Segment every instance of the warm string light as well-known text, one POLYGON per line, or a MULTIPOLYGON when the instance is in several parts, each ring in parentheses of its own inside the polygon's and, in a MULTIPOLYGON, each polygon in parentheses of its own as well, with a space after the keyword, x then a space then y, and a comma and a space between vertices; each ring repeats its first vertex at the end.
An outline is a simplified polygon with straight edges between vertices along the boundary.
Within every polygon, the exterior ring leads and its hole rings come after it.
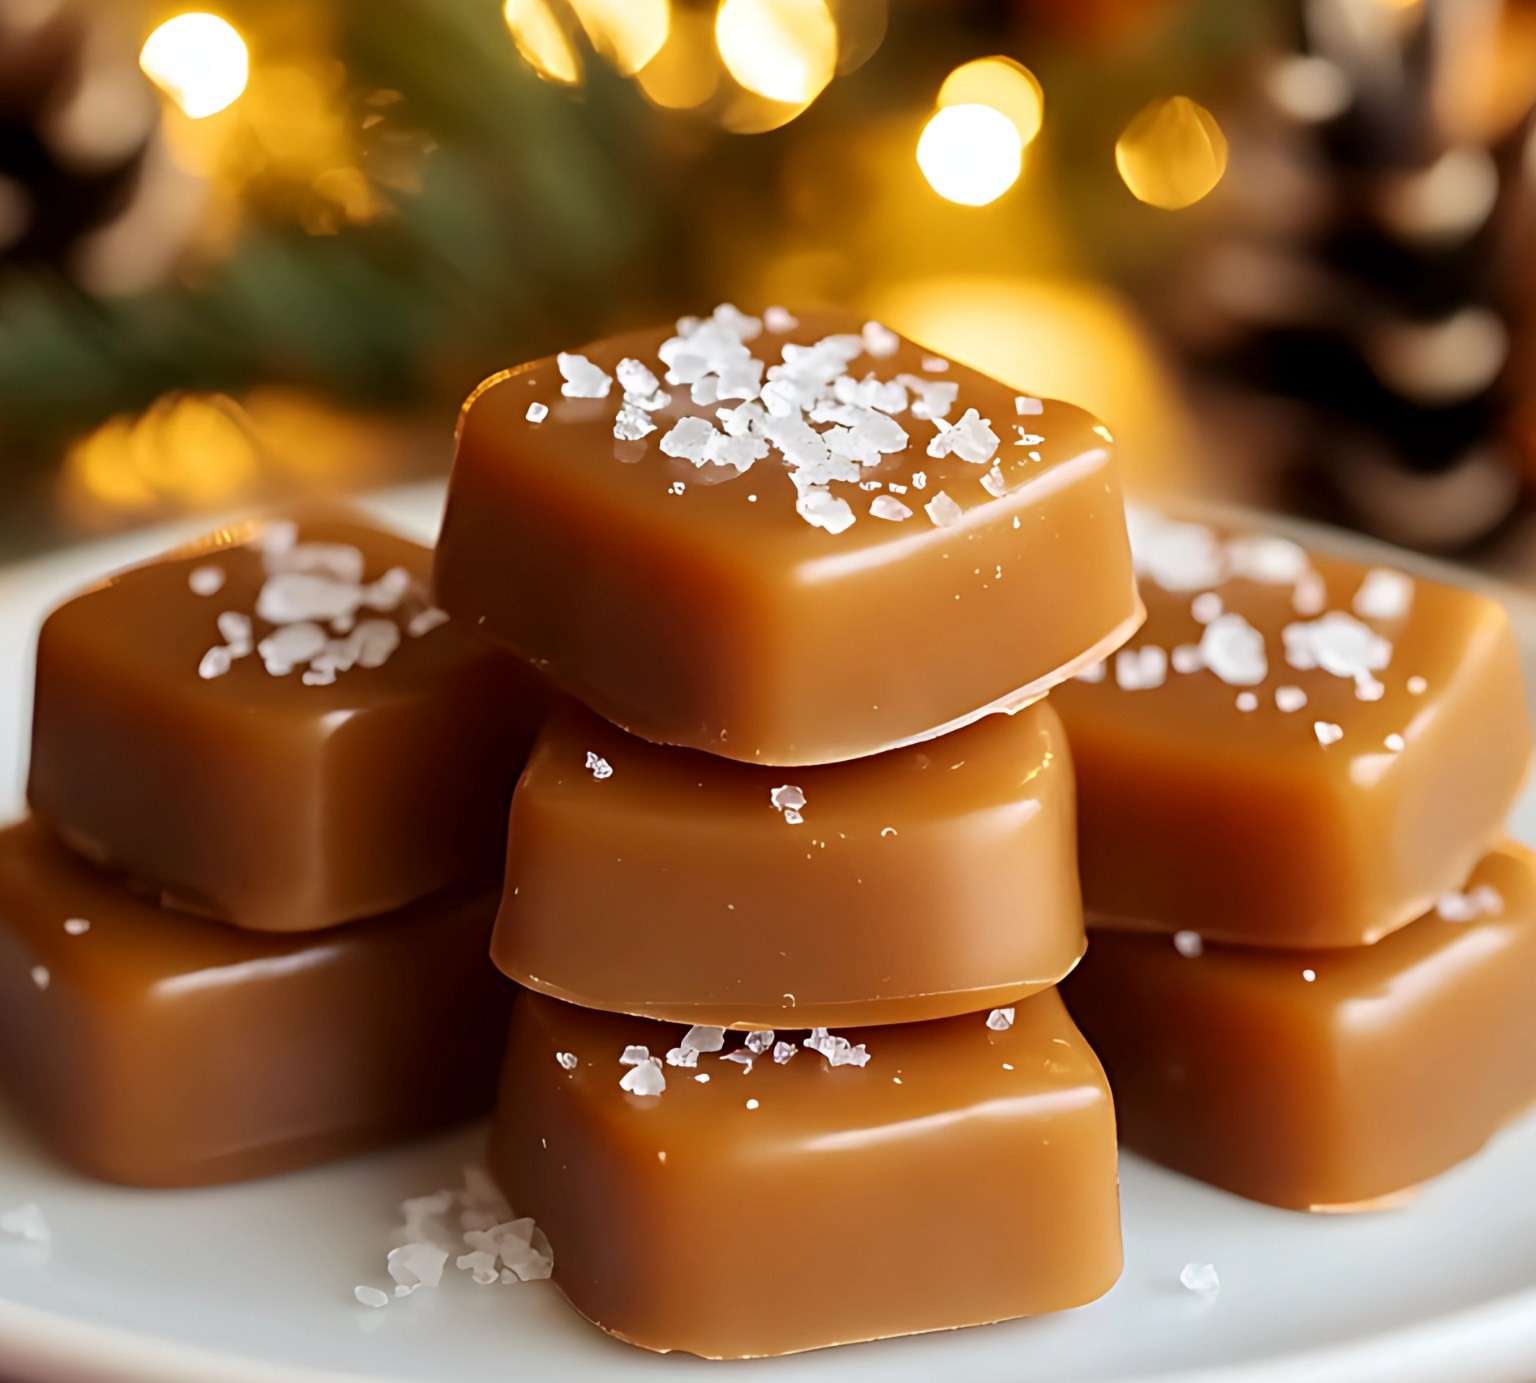
POLYGON ((721 0, 714 26, 720 57, 733 78, 745 89, 775 102, 804 105, 814 100, 833 78, 838 56, 837 27, 824 0, 721 0))
POLYGON ((654 59, 667 42, 670 20, 669 0, 570 0, 576 15, 593 47, 602 54, 624 75, 634 75, 654 59))
POLYGON ((547 0, 504 0, 502 11, 504 20, 520 55, 545 80, 564 85, 574 85, 581 80, 583 68, 580 55, 565 24, 547 0))
POLYGON ((1227 140, 1210 112, 1185 96, 1175 96, 1150 102, 1128 123, 1115 144, 1115 159, 1121 178, 1134 197, 1145 203, 1168 211, 1189 207, 1208 195, 1220 181, 1226 169, 1228 154, 1227 140))
POLYGON ((219 16, 204 12, 190 12, 177 15, 158 26, 147 38, 138 58, 143 72, 174 101, 189 118, 201 119, 226 109, 244 93, 249 77, 249 55, 244 41, 234 27, 219 16))
POLYGON ((1043 121, 1044 96, 1040 83, 1031 71, 1016 60, 1003 56, 990 56, 965 63, 952 71, 941 86, 937 100, 939 108, 965 104, 977 104, 991 107, 1009 118, 1016 127, 1023 145, 1029 145, 1039 132, 1043 121))

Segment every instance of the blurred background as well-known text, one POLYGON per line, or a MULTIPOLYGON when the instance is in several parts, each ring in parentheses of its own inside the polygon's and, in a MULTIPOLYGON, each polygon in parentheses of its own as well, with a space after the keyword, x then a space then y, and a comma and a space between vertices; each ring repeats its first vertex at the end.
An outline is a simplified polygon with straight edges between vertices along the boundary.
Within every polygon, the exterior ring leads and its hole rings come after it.
POLYGON ((141 0, 0 0, 0 558, 172 516, 443 473, 459 400, 488 372, 619 328, 732 302, 847 305, 1025 389, 1080 401, 1112 424, 1134 485, 1227 497, 1333 520, 1536 583, 1536 134, 1536 0, 390 0, 223 0, 211 11, 141 0))

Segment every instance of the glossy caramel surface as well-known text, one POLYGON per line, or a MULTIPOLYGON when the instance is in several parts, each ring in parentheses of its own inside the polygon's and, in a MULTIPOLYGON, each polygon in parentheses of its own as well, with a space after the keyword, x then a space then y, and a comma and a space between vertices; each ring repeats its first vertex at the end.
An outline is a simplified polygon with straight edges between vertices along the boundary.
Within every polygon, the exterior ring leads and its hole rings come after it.
POLYGON ((1461 889, 1425 916, 1370 947, 1270 951, 1208 944, 1199 955, 1182 955, 1169 938, 1095 929, 1084 961, 1062 989, 1071 1010, 1109 1072, 1124 1143, 1178 1170, 1256 1200, 1295 1209, 1347 1208, 1381 1201, 1438 1175, 1464 1159, 1536 1099, 1536 860, 1523 846, 1503 845, 1487 856, 1461 889), (1471 917, 1495 900, 1498 911, 1471 917))
MULTIPOLYGON (((246 524, 112 577, 66 602, 46 620, 39 639, 29 801, 80 852, 125 874, 174 905, 261 931, 304 931, 387 911, 427 894, 494 874, 507 803, 539 713, 540 697, 517 662, 446 622, 413 635, 411 622, 425 610, 429 552, 412 542, 343 517, 322 517, 299 525, 299 542, 343 545, 361 552, 366 582, 401 568, 414 584, 393 610, 360 609, 356 618, 392 625, 399 643, 379 666, 352 666, 327 685, 305 684, 300 668, 274 676, 258 651, 235 659, 222 676, 199 675, 207 650, 222 644, 219 615, 254 613, 268 573, 259 545, 272 525, 246 524), (192 590, 193 572, 211 572, 223 583, 209 596, 192 590)), ((257 617, 252 638, 265 639, 273 627, 257 617)))
POLYGON ((621 1090, 620 1053, 632 1043, 659 1054, 683 1036, 679 1027, 597 1013, 528 993, 517 1000, 490 1152, 491 1169, 519 1214, 532 1215, 551 1240, 555 1283, 582 1314, 630 1344, 720 1358, 780 1354, 854 1341, 982 1323, 1078 1306, 1109 1290, 1121 1268, 1113 1114, 1101 1070, 1052 991, 1018 1004, 1012 1028, 993 1031, 980 1015, 849 1032, 846 1037, 867 1045, 867 1065, 837 1065, 798 1044, 784 1065, 765 1053, 748 1069, 715 1053, 701 1054, 696 1068, 665 1067, 665 1090, 651 1097, 621 1090))
POLYGON ((513 800, 505 890, 492 950, 497 965, 519 983, 590 1007, 721 1026, 806 1026, 906 1022, 990 1008, 1054 984, 1077 962, 1085 945, 1076 870, 1072 765, 1059 721, 1046 701, 1011 716, 993 716, 944 738, 844 764, 784 771, 641 742, 568 702, 546 723, 513 800), (777 808, 773 797, 788 787, 803 806, 777 808))
POLYGON ((28 822, 0 832, 0 1084, 43 1141, 67 1163, 93 1178, 142 1186, 194 1186, 271 1174, 350 1154, 477 1113, 490 1104, 510 993, 484 956, 495 898, 482 891, 425 901, 391 915, 312 936, 265 936, 155 906, 132 896, 59 845, 36 823, 28 822))
POLYGON ((1252 536, 1196 524, 1170 534, 1153 515, 1133 525, 1148 623, 1093 681, 1073 680, 1052 697, 1068 731, 1077 770, 1082 884, 1087 911, 1127 924, 1199 932, 1208 939, 1259 945, 1351 946, 1379 938, 1423 912, 1441 892, 1458 886, 1498 833, 1527 773, 1532 741, 1516 645, 1504 609, 1482 595, 1425 580, 1411 580, 1406 610, 1388 617, 1358 613, 1376 606, 1362 587, 1405 580, 1271 538, 1244 563, 1250 571, 1263 555, 1276 571, 1303 563, 1309 576, 1261 580, 1231 570, 1243 557, 1230 542, 1252 536), (1158 685, 1139 687, 1140 658, 1181 658, 1207 634, 1193 607, 1213 600, 1261 636, 1268 671, 1257 681, 1230 681, 1206 667, 1184 672, 1171 665, 1158 685), (1325 655, 1340 669, 1371 639, 1384 640, 1389 660, 1363 679, 1295 665, 1285 643, 1324 617, 1332 624, 1325 655), (1213 580, 1198 580, 1211 546, 1224 553, 1213 580), (1280 703, 1299 694, 1306 704, 1287 711, 1280 703))
MULTIPOLYGON (((1014 391, 957 363, 925 376, 926 351, 902 339, 891 356, 859 355, 846 366, 851 378, 908 374, 959 386, 950 421, 975 407, 999 435, 1000 498, 980 484, 988 465, 925 454, 936 424, 906 412, 895 416, 910 444, 861 472, 869 484, 898 485, 912 516, 896 523, 868 513, 874 499, 898 495, 838 480, 830 489, 854 510, 853 526, 836 533, 810 524, 796 512, 796 490, 778 450, 745 471, 663 455, 660 441, 683 416, 715 419, 719 404, 694 405, 688 386, 664 385, 672 402, 652 415, 658 428, 637 442, 614 439, 619 384, 602 399, 563 397, 555 360, 535 361, 487 381, 466 404, 434 576, 442 607, 511 646, 575 698, 640 737, 750 762, 791 765, 844 761, 933 733, 1015 693, 1042 694, 1066 669, 1119 643, 1139 619, 1110 444, 1090 416, 1066 404, 1045 401, 1039 414, 1019 415, 1014 391), (939 527, 923 510, 942 491, 958 506, 957 522, 939 527), (525 417, 535 402, 550 409, 542 423, 525 417)), ((809 313, 788 333, 765 332, 747 344, 757 359, 775 364, 784 348, 859 329, 857 318, 809 313)), ((665 327, 593 343, 580 352, 610 374, 628 356, 660 374, 665 327)))

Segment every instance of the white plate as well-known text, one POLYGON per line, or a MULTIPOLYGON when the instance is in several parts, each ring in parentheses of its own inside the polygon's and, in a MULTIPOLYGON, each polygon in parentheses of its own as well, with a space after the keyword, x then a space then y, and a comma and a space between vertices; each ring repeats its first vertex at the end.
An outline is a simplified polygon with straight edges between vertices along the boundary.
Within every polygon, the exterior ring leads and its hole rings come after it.
MULTIPOLYGON (((379 1280, 398 1201, 457 1181, 458 1168, 478 1155, 480 1130, 275 1180, 197 1192, 137 1192, 85 1182, 55 1165, 0 1114, 0 1209, 35 1200, 54 1230, 50 1251, 0 1245, 0 1373, 9 1379, 312 1383, 340 1379, 671 1379, 730 1372, 781 1382, 949 1377, 970 1380, 1340 1380, 1531 1380, 1536 1367, 1536 1120, 1507 1133, 1400 1211, 1353 1217, 1311 1217, 1257 1206, 1126 1156, 1122 1176, 1127 1269, 1103 1301, 1056 1317, 732 1367, 647 1355, 610 1341, 571 1313, 548 1284, 476 1288, 460 1273, 442 1287, 373 1312, 353 1302, 353 1284, 379 1280), (1215 1300, 1199 1301, 1178 1285, 1179 1268, 1189 1260, 1214 1262, 1222 1280, 1215 1300)), ((17 808, 33 634, 42 610, 74 585, 164 545, 164 531, 82 548, 0 573, 0 785, 5 813, 17 808)), ((419 533, 433 531, 441 491, 420 486, 378 503, 384 512, 419 533)), ((1516 833, 1536 842, 1536 800, 1517 813, 1516 833)), ((1518 614, 1529 662, 1536 663, 1536 617, 1518 614)))

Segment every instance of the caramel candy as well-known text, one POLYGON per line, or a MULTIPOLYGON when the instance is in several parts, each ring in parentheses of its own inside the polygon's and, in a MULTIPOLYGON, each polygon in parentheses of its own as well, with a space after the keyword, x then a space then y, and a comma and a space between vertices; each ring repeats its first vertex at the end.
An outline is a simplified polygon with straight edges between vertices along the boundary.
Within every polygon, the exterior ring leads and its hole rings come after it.
POLYGON ((1063 988, 1071 1010, 1108 1069, 1125 1143, 1162 1163, 1250 1198, 1294 1209, 1352 1209, 1394 1196, 1463 1160, 1536 1099, 1536 1070, 1529 1055, 1536 1040, 1536 857, 1522 847, 1505 844, 1481 861, 1464 889, 1447 894, 1429 914, 1368 948, 1268 951, 1244 947, 1198 946, 1187 933, 1176 939, 1095 930, 1085 962, 1063 988))
POLYGON ((760 321, 723 307, 711 318, 610 339, 492 377, 466 403, 435 572, 438 601, 456 617, 505 642, 597 713, 643 738, 755 763, 799 765, 842 761, 949 732, 993 709, 1016 709, 1121 642, 1140 622, 1108 432, 1073 406, 1025 397, 972 370, 936 359, 879 326, 823 313, 791 326, 773 310, 760 321))
POLYGON ((495 896, 482 889, 447 895, 319 936, 276 936, 244 931, 143 902, 65 849, 36 823, 27 822, 0 833, 0 1081, 43 1138, 62 1159, 91 1176, 138 1186, 188 1186, 233 1181, 302 1167, 475 1114, 490 1104, 507 1009, 507 988, 484 959, 495 896))
POLYGON ((578 1311, 615 1336, 648 1349, 729 1358, 770 1355, 1050 1312, 1085 1303, 1108 1291, 1121 1269, 1113 1110, 1099 1065, 1053 990, 1007 1011, 829 1035, 824 1032, 749 1036, 761 1051, 721 1035, 585 1010, 528 993, 517 1000, 490 1150, 490 1168, 518 1213, 533 1216, 553 1245, 555 1282, 578 1311))
POLYGON ((259 930, 300 931, 384 912, 451 885, 493 873, 511 789, 531 739, 539 704, 529 673, 459 630, 425 603, 426 549, 350 520, 326 518, 295 526, 281 521, 231 529, 112 578, 60 606, 45 622, 39 643, 29 799, 34 809, 85 855, 146 882, 166 902, 259 930))
POLYGON ((527 986, 588 1007, 719 1026, 804 1026, 907 1022, 994 1007, 1057 983, 1080 958, 1085 943, 1076 870, 1072 767, 1060 721, 1044 701, 1011 717, 993 716, 944 739, 845 764, 784 771, 648 744, 567 703, 544 727, 513 801, 504 897, 492 954, 502 971, 527 986))
POLYGON ((1138 571, 1149 612, 1146 627, 1107 665, 1062 687, 1053 700, 1068 731, 1077 771, 1082 884, 1088 913, 1164 930, 1187 929, 1212 940, 1275 946, 1345 946, 1371 942, 1416 917, 1441 893, 1459 885, 1499 830, 1526 774, 1532 741, 1516 645, 1503 608, 1479 594, 1305 551, 1280 537, 1243 535, 1139 512, 1131 516, 1138 571))

